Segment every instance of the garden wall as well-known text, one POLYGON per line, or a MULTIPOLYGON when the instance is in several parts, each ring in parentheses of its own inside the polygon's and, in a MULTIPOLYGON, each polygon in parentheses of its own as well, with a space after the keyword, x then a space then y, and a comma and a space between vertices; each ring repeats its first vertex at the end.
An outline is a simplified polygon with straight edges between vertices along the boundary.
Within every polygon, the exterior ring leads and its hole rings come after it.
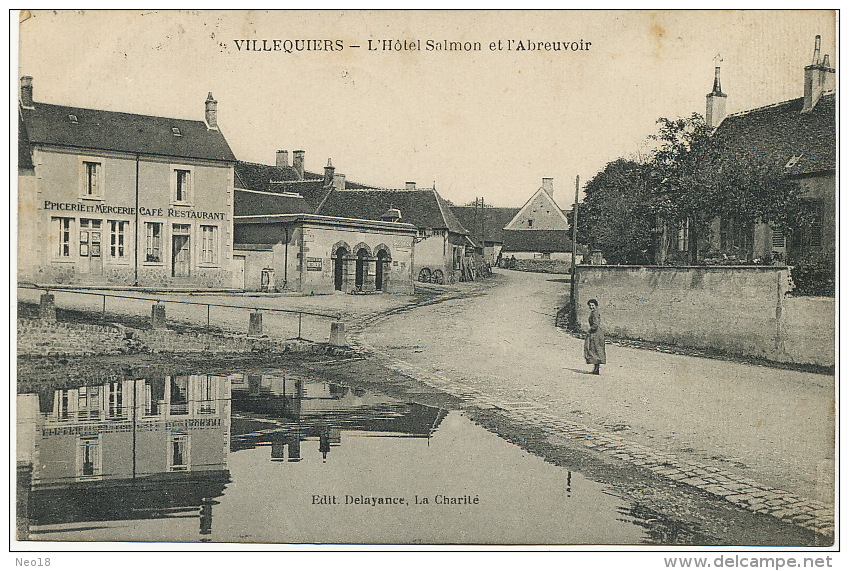
POLYGON ((723 352, 732 355, 760 358, 783 363, 806 364, 830 367, 834 365, 834 300, 827 298, 795 298, 786 296, 789 289, 789 268, 773 266, 703 266, 681 267, 645 266, 577 266, 577 293, 578 323, 585 327, 588 315, 587 300, 595 297, 600 303, 604 329, 613 336, 723 352))

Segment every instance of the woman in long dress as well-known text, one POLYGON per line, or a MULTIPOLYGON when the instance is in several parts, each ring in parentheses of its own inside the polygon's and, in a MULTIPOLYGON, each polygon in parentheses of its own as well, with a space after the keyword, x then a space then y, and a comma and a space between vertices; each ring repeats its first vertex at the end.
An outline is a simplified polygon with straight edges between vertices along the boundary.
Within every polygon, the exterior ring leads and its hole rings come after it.
POLYGON ((604 332, 601 325, 601 318, 598 309, 598 302, 595 298, 588 301, 588 306, 590 310, 589 321, 589 332, 585 339, 584 350, 585 359, 587 364, 593 364, 594 368, 592 374, 600 375, 600 365, 606 363, 605 342, 604 332))

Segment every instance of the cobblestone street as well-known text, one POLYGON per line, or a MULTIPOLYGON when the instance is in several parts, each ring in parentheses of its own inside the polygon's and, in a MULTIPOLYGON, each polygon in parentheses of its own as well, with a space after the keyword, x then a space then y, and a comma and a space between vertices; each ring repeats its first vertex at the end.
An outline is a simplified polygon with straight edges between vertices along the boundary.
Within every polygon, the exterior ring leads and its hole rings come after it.
POLYGON ((379 356, 388 366, 459 397, 472 406, 497 409, 518 422, 530 424, 551 435, 647 469, 664 478, 691 486, 752 512, 763 514, 830 536, 833 532, 834 380, 831 376, 608 345, 608 362, 599 377, 586 375, 591 368, 583 363, 582 341, 555 327, 555 312, 566 304, 569 286, 562 277, 501 270, 495 285, 480 295, 417 308, 378 321, 358 334, 359 343, 379 356))

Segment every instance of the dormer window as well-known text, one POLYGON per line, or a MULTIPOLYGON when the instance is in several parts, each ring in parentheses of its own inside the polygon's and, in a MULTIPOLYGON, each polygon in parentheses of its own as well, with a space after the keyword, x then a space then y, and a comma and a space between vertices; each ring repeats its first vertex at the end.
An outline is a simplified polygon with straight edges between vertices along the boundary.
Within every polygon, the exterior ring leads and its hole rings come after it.
POLYGON ((72 124, 78 124, 78 120, 77 116, 73 114, 69 114, 68 116, 69 120, 72 124))
POLYGON ((178 127, 172 127, 171 129, 173 135, 179 137, 183 135, 178 127))

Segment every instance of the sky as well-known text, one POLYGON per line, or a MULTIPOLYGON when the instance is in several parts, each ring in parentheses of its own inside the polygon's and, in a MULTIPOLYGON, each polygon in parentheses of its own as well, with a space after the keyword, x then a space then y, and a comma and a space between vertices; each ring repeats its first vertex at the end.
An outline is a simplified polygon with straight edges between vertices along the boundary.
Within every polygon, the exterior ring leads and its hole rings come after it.
POLYGON ((459 206, 480 197, 494 206, 521 206, 548 176, 554 178, 555 198, 564 209, 573 201, 576 175, 582 186, 610 161, 643 153, 659 118, 705 113, 705 95, 712 89, 715 55, 721 54, 721 77, 729 114, 803 96, 803 67, 811 63, 815 35, 822 35, 822 50, 837 67, 835 13, 828 11, 350 11, 257 11, 143 12, 135 11, 25 12, 21 16, 18 75, 34 76, 34 101, 161 116, 202 120, 208 91, 218 100, 219 126, 238 159, 273 165, 277 149, 306 151, 306 169, 320 173, 328 158, 350 181, 401 189, 406 181, 437 188, 441 195, 459 206), (566 51, 518 50, 518 42, 577 42, 566 51), (428 42, 480 42, 480 51, 425 50, 428 42), (305 40, 334 50, 287 50, 288 40, 305 40), (244 40, 265 40, 271 51, 246 50, 244 40), (404 41, 421 46, 421 51, 393 48, 404 41), (383 40, 393 40, 391 50, 383 50, 383 40))

